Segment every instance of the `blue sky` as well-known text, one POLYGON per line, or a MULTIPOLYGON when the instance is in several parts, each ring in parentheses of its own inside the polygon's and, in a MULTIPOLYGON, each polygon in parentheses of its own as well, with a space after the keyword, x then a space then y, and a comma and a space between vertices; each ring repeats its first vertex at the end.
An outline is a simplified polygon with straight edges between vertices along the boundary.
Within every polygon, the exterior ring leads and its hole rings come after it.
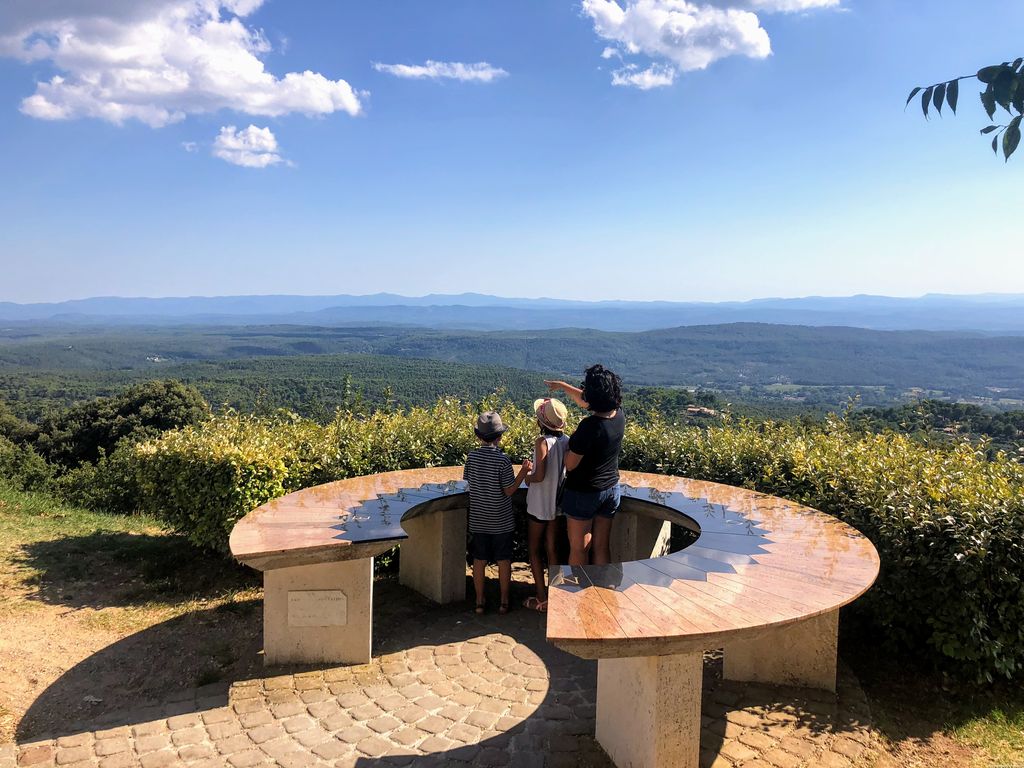
POLYGON ((976 99, 977 84, 963 83, 959 116, 925 121, 918 110, 902 110, 908 90, 1023 54, 1024 4, 1007 1, 841 0, 726 0, 619 0, 619 17, 610 0, 457 1, 440 3, 253 0, 139 0, 127 17, 116 0, 12 0, 0 16, 0 301, 49 301, 97 295, 171 295, 482 292, 504 295, 602 299, 711 300, 810 295, 1024 292, 1024 249, 1020 244, 1022 156, 1003 164, 977 133, 988 122, 976 99), (672 37, 656 25, 680 14, 707 26, 708 34, 672 37), (421 66, 415 79, 390 65, 421 66))

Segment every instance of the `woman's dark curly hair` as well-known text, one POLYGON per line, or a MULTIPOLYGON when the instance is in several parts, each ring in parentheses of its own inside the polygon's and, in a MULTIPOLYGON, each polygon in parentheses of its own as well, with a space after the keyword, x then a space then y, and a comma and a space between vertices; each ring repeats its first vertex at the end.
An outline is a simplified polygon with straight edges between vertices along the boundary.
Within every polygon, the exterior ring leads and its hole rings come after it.
POLYGON ((621 407, 622 401, 621 389, 622 383, 620 378, 613 372, 598 364, 590 367, 585 371, 585 380, 580 387, 583 391, 582 396, 591 410, 598 413, 614 410, 621 407))

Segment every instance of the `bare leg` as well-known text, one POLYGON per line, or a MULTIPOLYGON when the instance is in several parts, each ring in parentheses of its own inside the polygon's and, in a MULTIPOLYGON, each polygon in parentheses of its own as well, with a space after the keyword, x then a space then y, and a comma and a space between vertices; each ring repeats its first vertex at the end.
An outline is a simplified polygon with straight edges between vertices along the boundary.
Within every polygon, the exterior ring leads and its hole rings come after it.
POLYGON ((537 600, 542 602, 547 600, 543 564, 541 557, 542 540, 547 529, 552 529, 552 525, 530 519, 528 523, 528 547, 531 570, 535 584, 537 600))
POLYGON ((545 532, 545 544, 547 564, 549 569, 558 565, 557 540, 558 524, 555 519, 547 524, 545 532))
POLYGON ((593 523, 593 541, 592 558, 594 564, 607 564, 611 561, 610 550, 610 534, 614 518, 595 516, 593 523))
POLYGON ((591 531, 594 520, 579 520, 569 517, 567 521, 567 530, 570 547, 569 565, 587 565, 591 541, 591 531))
POLYGON ((485 601, 484 597, 485 577, 486 560, 474 559, 473 564, 473 579, 476 596, 476 603, 477 607, 483 606, 485 601))
POLYGON ((498 563, 501 609, 506 610, 509 603, 509 597, 511 577, 511 560, 500 560, 498 563))

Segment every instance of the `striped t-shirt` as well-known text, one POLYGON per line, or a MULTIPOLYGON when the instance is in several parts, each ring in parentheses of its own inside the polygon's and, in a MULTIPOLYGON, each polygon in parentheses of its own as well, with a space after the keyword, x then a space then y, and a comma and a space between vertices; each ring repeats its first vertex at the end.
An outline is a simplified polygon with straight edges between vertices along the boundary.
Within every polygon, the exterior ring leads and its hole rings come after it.
POLYGON ((482 445, 469 453, 464 470, 464 479, 468 482, 470 501, 468 519, 468 531, 475 533, 511 533, 515 528, 511 498, 503 490, 515 482, 515 477, 510 460, 503 451, 492 445, 482 445))

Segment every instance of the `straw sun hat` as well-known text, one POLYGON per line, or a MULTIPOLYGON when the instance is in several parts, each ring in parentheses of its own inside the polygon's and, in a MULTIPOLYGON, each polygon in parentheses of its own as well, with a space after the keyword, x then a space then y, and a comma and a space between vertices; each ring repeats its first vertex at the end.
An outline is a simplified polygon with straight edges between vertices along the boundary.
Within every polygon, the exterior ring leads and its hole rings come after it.
POLYGON ((553 430, 564 430, 568 414, 566 406, 560 400, 549 398, 542 398, 534 401, 533 407, 539 421, 545 426, 553 430))

